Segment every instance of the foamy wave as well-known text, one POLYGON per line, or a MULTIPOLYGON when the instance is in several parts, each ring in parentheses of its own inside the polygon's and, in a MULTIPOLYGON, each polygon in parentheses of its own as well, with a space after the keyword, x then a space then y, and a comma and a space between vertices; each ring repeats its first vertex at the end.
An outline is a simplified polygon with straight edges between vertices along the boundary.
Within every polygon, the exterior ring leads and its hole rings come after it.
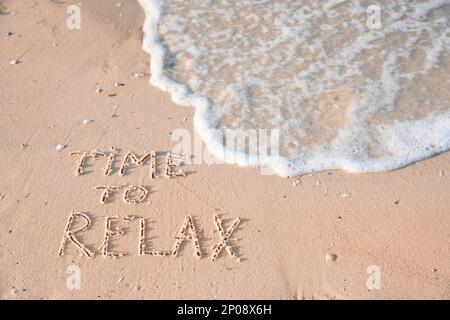
POLYGON ((314 1, 249 0, 197 1, 169 0, 139 0, 146 13, 143 48, 151 55, 151 84, 170 93, 175 104, 196 107, 194 122, 196 129, 212 154, 230 163, 271 167, 279 175, 288 176, 323 170, 342 169, 352 172, 371 172, 392 170, 450 149, 450 24, 450 0, 414 1, 385 1, 381 8, 381 28, 373 31, 367 27, 368 9, 359 1, 344 0, 314 1), (260 156, 241 150, 231 155, 226 152, 221 135, 216 129, 280 129, 280 155, 260 156))

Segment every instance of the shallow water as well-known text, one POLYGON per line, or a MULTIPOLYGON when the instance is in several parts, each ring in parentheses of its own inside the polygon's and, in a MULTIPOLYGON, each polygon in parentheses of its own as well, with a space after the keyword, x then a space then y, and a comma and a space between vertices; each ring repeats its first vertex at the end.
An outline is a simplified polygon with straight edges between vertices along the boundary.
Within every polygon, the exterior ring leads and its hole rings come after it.
POLYGON ((152 84, 171 92, 175 103, 196 106, 195 126, 213 154, 232 162, 270 166, 280 175, 292 175, 321 170, 340 169, 355 172, 368 172, 392 170, 450 149, 450 0, 420 1, 384 1, 380 8, 380 26, 373 25, 375 11, 366 12, 373 1, 332 0, 328 1, 244 0, 201 1, 169 0, 165 1, 139 0, 147 12, 144 47, 152 56, 152 84), (232 157, 223 155, 223 141, 213 128, 225 133, 229 129, 278 129, 280 136, 280 157, 261 157, 236 154, 232 157))

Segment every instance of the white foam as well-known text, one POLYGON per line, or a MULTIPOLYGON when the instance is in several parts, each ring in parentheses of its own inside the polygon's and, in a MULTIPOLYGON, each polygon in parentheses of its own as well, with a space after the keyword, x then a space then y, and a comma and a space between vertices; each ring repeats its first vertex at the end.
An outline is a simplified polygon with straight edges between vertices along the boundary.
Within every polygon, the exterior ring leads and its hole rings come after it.
POLYGON ((279 0, 244 0, 204 2, 196 5, 178 0, 138 0, 146 13, 143 49, 151 55, 151 84, 170 93, 173 101, 179 105, 195 107, 194 126, 212 154, 224 161, 241 165, 268 166, 281 176, 290 176, 315 171, 341 169, 353 172, 369 172, 393 170, 450 149, 450 103, 448 99, 449 77, 449 0, 413 1, 388 1, 382 8, 382 30, 366 30, 366 9, 356 0, 330 0, 323 4, 307 1, 289 3, 279 0), (229 129, 261 128, 280 129, 283 146, 281 156, 258 156, 239 151, 232 154, 226 151, 220 132, 229 129), (347 99, 339 113, 333 114, 330 106, 322 110, 313 103, 318 97, 327 106, 325 94, 329 94, 338 99, 347 99), (331 119, 344 117, 344 123, 322 134, 317 132, 329 114, 331 119), (417 90, 436 80, 442 87, 434 85, 435 92, 417 90), (402 99, 411 99, 416 105, 406 110, 402 99), (401 64, 416 57, 412 66, 401 64), (372 74, 366 68, 376 68, 380 63, 380 68, 372 74), (425 60, 421 62, 419 50, 424 52, 425 60), (437 68, 444 68, 444 72, 436 73, 437 68), (209 31, 200 34, 196 28, 209 31))

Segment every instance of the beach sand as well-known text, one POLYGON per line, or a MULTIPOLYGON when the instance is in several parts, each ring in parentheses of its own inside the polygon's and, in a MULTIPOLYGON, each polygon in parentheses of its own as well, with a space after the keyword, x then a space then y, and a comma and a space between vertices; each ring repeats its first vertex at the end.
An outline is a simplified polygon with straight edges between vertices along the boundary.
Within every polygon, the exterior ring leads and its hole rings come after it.
POLYGON ((186 177, 150 180, 148 166, 129 169, 124 177, 117 173, 122 158, 129 150, 141 155, 148 151, 168 152, 176 143, 171 138, 171 132, 182 127, 193 133, 193 110, 175 105, 169 96, 148 84, 149 57, 141 48, 144 13, 136 0, 127 2, 91 0, 81 3, 81 30, 69 30, 66 26, 68 4, 42 0, 30 2, 4 0, 0 20, 0 146, 2 153, 0 160, 0 299, 404 299, 450 299, 450 154, 446 153, 396 171, 376 174, 352 174, 336 171, 303 176, 297 186, 294 178, 261 175, 259 170, 228 165, 185 165, 186 177), (146 218, 146 247, 152 250, 170 250, 184 218, 192 215, 203 257, 196 258, 190 242, 183 243, 177 257, 139 256, 139 220, 120 222, 126 234, 112 238, 108 250, 129 253, 116 259, 102 256, 106 217, 127 215, 146 218), (93 225, 78 237, 96 255, 92 258, 81 255, 73 244, 66 242, 64 256, 58 254, 71 211, 87 213, 93 225), (74 151, 109 150, 112 145, 121 149, 111 176, 104 176, 101 169, 106 160, 90 161, 83 176, 74 175, 78 158, 69 154, 74 151), (104 185, 144 185, 150 192, 143 203, 125 204, 120 190, 106 205, 99 202, 101 192, 92 188, 104 185), (222 219, 224 229, 228 229, 236 218, 242 219, 227 243, 238 255, 233 258, 224 247, 215 262, 211 262, 211 248, 222 240, 214 224, 215 214, 222 219), (380 286, 369 288, 373 270, 380 271, 380 286), (68 284, 74 269, 79 273, 80 285, 76 288, 68 284), (62 150, 55 150, 58 144, 65 145, 62 150), (82 120, 93 120, 85 125, 82 120), (11 65, 13 59, 20 63, 11 65))

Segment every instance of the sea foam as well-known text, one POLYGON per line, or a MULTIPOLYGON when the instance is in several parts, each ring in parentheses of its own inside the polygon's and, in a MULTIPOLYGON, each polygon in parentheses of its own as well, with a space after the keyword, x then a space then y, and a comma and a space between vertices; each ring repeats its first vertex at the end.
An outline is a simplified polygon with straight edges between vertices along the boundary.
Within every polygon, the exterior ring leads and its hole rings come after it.
POLYGON ((381 28, 371 29, 366 22, 371 14, 367 9, 372 3, 368 1, 338 0, 319 1, 251 0, 184 1, 180 0, 138 0, 146 13, 143 47, 151 56, 151 84, 169 93, 176 104, 195 107, 194 126, 212 154, 230 163, 271 167, 278 175, 289 176, 315 171, 341 169, 353 172, 372 172, 392 170, 443 152, 450 149, 450 0, 412 1, 405 0, 385 1, 380 6, 381 28), (238 150, 231 155, 226 152, 221 133, 229 130, 278 129, 280 133, 280 154, 276 155, 249 154, 248 150, 238 150))

